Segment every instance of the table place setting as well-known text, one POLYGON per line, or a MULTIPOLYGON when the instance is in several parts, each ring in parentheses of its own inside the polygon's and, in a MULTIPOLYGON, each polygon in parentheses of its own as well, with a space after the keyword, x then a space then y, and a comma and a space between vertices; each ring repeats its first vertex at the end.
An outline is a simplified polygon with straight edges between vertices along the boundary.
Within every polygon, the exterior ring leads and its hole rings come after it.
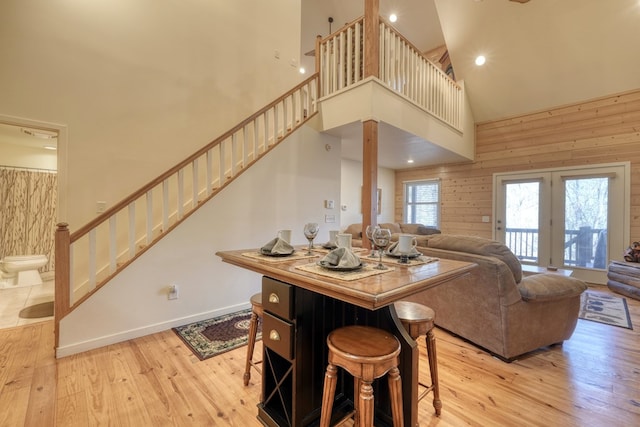
POLYGON ((406 266, 414 266, 434 262, 439 260, 439 258, 425 256, 417 250, 417 241, 415 236, 404 234, 399 235, 397 242, 391 242, 391 232, 387 229, 382 229, 378 226, 367 226, 365 233, 373 248, 369 258, 378 258, 378 268, 382 268, 383 263, 391 263, 406 266))
POLYGON ((317 257, 320 256, 309 251, 306 252, 296 251, 295 247, 290 244, 291 230, 279 230, 277 236, 264 245, 255 252, 246 252, 241 254, 244 256, 272 263, 317 257))
MULTIPOLYGON (((408 266, 420 265, 438 261, 440 258, 426 256, 417 250, 416 245, 414 244, 408 247, 403 245, 400 240, 391 244, 386 251, 383 252, 382 262, 398 264, 408 266)), ((401 240, 404 236, 400 236, 401 240)))
POLYGON ((324 276, 348 281, 362 279, 362 278, 387 272, 395 270, 386 266, 383 270, 378 268, 372 264, 364 263, 360 258, 351 248, 338 246, 339 247, 327 253, 322 259, 315 263, 311 263, 300 265, 296 265, 295 268, 304 271, 324 276))

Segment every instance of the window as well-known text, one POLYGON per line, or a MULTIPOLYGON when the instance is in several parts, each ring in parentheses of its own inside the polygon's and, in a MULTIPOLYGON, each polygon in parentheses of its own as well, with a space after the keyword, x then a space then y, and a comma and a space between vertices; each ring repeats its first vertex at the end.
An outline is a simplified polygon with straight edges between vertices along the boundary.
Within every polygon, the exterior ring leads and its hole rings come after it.
POLYGON ((440 180, 433 180, 406 182, 404 184, 404 219, 406 223, 417 223, 436 228, 440 228, 440 180))

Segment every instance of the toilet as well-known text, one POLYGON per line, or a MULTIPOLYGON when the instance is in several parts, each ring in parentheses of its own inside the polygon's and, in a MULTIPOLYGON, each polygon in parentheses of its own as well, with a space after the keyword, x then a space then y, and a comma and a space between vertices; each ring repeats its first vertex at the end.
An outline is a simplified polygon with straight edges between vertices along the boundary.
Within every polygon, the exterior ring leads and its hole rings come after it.
POLYGON ((38 269, 47 264, 48 260, 45 255, 23 255, 21 256, 6 256, 0 262, 0 288, 10 288, 39 285, 43 283, 38 269))

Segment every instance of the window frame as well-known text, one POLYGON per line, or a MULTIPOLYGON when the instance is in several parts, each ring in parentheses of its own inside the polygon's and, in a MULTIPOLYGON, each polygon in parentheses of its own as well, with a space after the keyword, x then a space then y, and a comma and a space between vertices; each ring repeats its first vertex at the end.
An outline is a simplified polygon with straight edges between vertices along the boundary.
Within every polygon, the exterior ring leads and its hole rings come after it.
POLYGON ((413 209, 413 218, 409 218, 409 206, 428 205, 435 205, 436 219, 436 224, 423 224, 423 225, 440 229, 441 223, 441 180, 438 178, 426 179, 411 181, 403 181, 403 221, 407 223, 416 223, 415 216, 416 209, 413 209), (408 199, 409 195, 408 187, 410 186, 415 188, 422 185, 426 185, 435 186, 437 190, 437 200, 433 202, 410 202, 408 199))

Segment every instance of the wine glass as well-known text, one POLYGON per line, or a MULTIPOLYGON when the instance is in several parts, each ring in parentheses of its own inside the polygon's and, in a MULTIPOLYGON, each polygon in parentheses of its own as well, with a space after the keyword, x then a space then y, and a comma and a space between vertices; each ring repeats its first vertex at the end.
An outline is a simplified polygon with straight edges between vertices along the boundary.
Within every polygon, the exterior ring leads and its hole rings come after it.
POLYGON ((388 247, 391 242, 391 231, 388 229, 377 228, 373 231, 372 236, 373 242, 377 248, 379 255, 379 264, 373 268, 380 270, 385 270, 388 268, 383 265, 381 261, 384 249, 388 247))
POLYGON ((309 243, 308 251, 306 255, 312 255, 313 241, 313 239, 317 236, 319 229, 319 227, 317 223, 307 223, 304 227, 304 234, 307 239, 309 243))
POLYGON ((373 241, 372 234, 375 229, 379 228, 379 226, 377 226, 367 225, 365 232, 366 237, 367 237, 371 244, 372 248, 372 250, 369 256, 369 258, 376 258, 377 256, 375 248, 375 245, 373 241))

